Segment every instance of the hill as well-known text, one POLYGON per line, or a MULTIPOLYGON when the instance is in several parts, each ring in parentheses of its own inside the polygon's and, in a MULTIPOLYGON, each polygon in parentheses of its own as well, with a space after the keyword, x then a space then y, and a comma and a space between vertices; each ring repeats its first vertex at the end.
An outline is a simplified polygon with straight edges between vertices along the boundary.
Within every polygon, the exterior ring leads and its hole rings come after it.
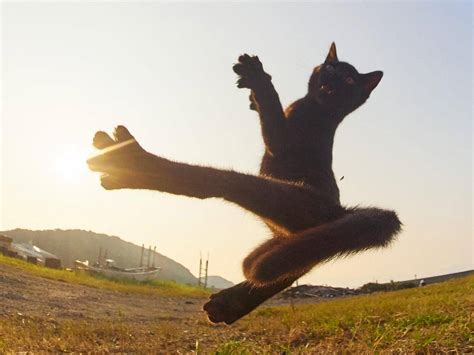
MULTIPOLYGON (((117 264, 122 267, 135 267, 139 265, 141 254, 141 247, 129 242, 123 240, 118 237, 81 230, 63 230, 59 229, 51 230, 43 230, 39 231, 22 229, 15 229, 13 230, 0 232, 0 233, 12 237, 14 242, 32 243, 41 248, 58 256, 61 260, 63 266, 68 267, 72 267, 75 259, 83 260, 96 261, 98 257, 100 247, 103 253, 107 248, 107 257, 115 260, 117 264)), ((189 270, 179 263, 157 252, 155 258, 155 266, 161 267, 161 278, 171 280, 182 283, 193 284, 197 284, 197 279, 189 270)))
POLYGON ((228 280, 227 280, 220 276, 214 275, 210 275, 212 276, 208 276, 208 280, 207 284, 209 288, 224 289, 235 285, 234 284, 234 283, 228 280))

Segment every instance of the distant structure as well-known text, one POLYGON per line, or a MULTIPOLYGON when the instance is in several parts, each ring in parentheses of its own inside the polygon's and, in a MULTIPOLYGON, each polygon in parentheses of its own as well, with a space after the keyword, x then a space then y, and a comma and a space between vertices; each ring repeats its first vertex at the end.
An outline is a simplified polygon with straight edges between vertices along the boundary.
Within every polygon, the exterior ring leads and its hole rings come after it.
POLYGON ((458 272, 447 274, 435 276, 427 277, 423 277, 420 282, 418 279, 417 279, 402 281, 408 283, 410 282, 422 286, 421 283, 423 283, 423 286, 440 282, 446 281, 452 279, 463 277, 473 274, 474 274, 474 270, 465 270, 467 271, 458 272))
MULTIPOLYGON (((107 277, 114 279, 128 279, 145 282, 146 281, 152 281, 158 279, 161 268, 154 266, 154 255, 152 262, 153 266, 150 266, 151 250, 151 245, 148 250, 148 257, 147 266, 143 266, 143 259, 145 251, 144 245, 142 245, 142 250, 139 267, 126 268, 117 266, 114 260, 107 257, 108 253, 106 248, 102 254, 102 247, 99 247, 99 251, 97 261, 92 264, 87 260, 82 261, 76 259, 74 263, 75 269, 82 270, 92 273, 105 275, 107 277)), ((154 254, 156 253, 156 246, 153 251, 154 254)))
POLYGON ((155 260, 156 250, 156 246, 154 246, 153 251, 153 253, 151 249, 151 244, 148 249, 146 249, 144 244, 142 244, 142 250, 141 252, 140 265, 138 266, 143 267, 144 265, 144 257, 148 258, 147 259, 147 263, 146 267, 150 268, 150 267, 154 268, 155 266, 155 260), (150 266, 150 262, 151 260, 151 264, 150 266))
POLYGON ((198 287, 202 287, 207 288, 208 278, 209 255, 209 253, 208 252, 207 257, 207 258, 204 264, 203 262, 202 255, 200 255, 198 279, 198 287))
POLYGON ((41 264, 47 267, 54 268, 61 268, 61 263, 60 258, 55 255, 44 250, 34 245, 26 243, 12 243, 12 248, 18 255, 20 257, 32 263, 37 264, 41 264))
POLYGON ((368 283, 362 286, 360 289, 365 290, 371 292, 377 291, 392 290, 413 287, 421 286, 425 286, 449 280, 463 277, 468 276, 474 274, 474 270, 465 270, 467 271, 458 272, 447 274, 435 276, 419 278, 418 279, 416 273, 414 279, 394 282, 393 280, 388 283, 368 283))
POLYGON ((16 253, 13 252, 12 247, 12 238, 8 237, 4 235, 0 235, 0 253, 1 253, 7 256, 17 256, 16 253))
POLYGON ((0 253, 10 257, 14 257, 26 260, 28 262, 34 264, 40 264, 52 268, 61 268, 61 262, 60 258, 55 255, 44 250, 34 245, 26 243, 14 243, 11 238, 0 234, 0 253))

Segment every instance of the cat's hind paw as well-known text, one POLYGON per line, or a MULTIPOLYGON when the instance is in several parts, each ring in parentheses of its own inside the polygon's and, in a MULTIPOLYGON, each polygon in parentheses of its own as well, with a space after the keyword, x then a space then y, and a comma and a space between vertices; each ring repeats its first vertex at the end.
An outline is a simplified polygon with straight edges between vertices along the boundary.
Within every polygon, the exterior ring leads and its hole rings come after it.
POLYGON ((117 126, 112 136, 102 131, 98 131, 93 138, 93 146, 100 151, 86 161, 90 170, 102 173, 101 180, 102 187, 107 190, 112 190, 126 188, 143 188, 147 186, 147 179, 152 171, 156 176, 156 171, 152 169, 154 165, 159 158, 150 154, 144 150, 130 133, 124 126, 117 126))

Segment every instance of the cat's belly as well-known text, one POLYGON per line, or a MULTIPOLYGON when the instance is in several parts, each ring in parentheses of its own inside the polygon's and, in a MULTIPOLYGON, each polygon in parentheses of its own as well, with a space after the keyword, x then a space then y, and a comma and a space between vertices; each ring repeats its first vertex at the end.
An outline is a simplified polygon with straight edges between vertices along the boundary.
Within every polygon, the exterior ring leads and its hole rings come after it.
POLYGON ((310 186, 318 195, 323 196, 338 205, 340 205, 340 201, 339 190, 333 172, 331 168, 318 166, 318 164, 311 162, 306 162, 301 159, 277 159, 266 154, 265 154, 261 163, 260 174, 278 179, 306 184, 310 186))

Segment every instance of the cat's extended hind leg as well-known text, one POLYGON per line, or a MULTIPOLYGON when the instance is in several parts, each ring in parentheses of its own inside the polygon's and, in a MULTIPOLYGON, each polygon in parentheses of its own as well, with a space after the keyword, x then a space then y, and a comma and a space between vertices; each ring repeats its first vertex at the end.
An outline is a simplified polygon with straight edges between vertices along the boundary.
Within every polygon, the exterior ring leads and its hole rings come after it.
POLYGON ((343 212, 343 208, 330 196, 315 190, 310 186, 263 176, 255 176, 236 172, 174 162, 151 154, 142 149, 124 126, 118 126, 115 133, 115 140, 103 132, 98 132, 94 140, 94 145, 98 148, 102 148, 102 153, 88 160, 89 167, 93 170, 107 174, 102 177, 102 185, 107 189, 131 188, 136 189, 147 189, 200 198, 209 198, 216 197, 235 203, 244 208, 269 221, 278 228, 289 233, 303 230, 315 225, 335 219, 343 212))
POLYGON ((244 274, 249 281, 258 286, 281 282, 287 280, 294 280, 309 271, 317 264, 339 256, 354 254, 368 249, 385 247, 390 244, 394 237, 401 229, 401 223, 394 211, 372 208, 355 208, 349 210, 344 216, 338 219, 287 237, 276 240, 270 240, 258 247, 250 256, 254 255, 248 262, 243 264, 244 274))

